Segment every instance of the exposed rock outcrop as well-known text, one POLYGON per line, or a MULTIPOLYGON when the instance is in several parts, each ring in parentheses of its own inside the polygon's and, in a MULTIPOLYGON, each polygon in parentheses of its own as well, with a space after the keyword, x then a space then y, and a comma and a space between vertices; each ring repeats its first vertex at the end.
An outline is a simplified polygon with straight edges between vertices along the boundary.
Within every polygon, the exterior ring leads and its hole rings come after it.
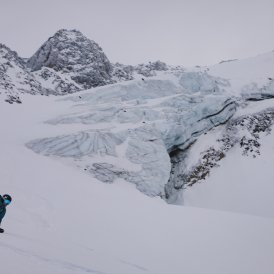
POLYGON ((10 103, 16 102, 19 103, 21 102, 20 98, 20 94, 25 92, 33 94, 38 94, 36 93, 42 94, 47 92, 45 88, 43 88, 40 82, 35 79, 35 78, 26 68, 24 60, 18 56, 18 54, 10 49, 6 46, 0 43, 0 93, 2 92, 6 101, 10 103))
POLYGON ((166 186, 166 198, 168 202, 173 203, 178 199, 179 192, 181 189, 190 187, 197 183, 203 182, 210 174, 213 168, 218 167, 221 161, 232 148, 237 147, 241 149, 243 156, 250 156, 254 158, 258 157, 260 153, 261 142, 260 141, 262 134, 270 134, 274 121, 274 109, 270 108, 260 112, 248 115, 244 115, 230 120, 224 127, 219 137, 212 140, 212 143, 210 144, 201 151, 199 156, 193 164, 189 166, 190 158, 192 153, 191 149, 183 151, 179 149, 171 154, 171 164, 172 162, 171 174, 169 182, 166 186))
POLYGON ((84 89, 87 89, 92 87, 101 86, 112 82, 111 78, 112 66, 110 62, 99 45, 93 41, 87 38, 80 32, 76 30, 67 30, 63 29, 58 31, 55 35, 49 38, 41 47, 27 62, 27 66, 33 71, 39 70, 43 67, 46 67, 62 73, 69 77, 84 89))

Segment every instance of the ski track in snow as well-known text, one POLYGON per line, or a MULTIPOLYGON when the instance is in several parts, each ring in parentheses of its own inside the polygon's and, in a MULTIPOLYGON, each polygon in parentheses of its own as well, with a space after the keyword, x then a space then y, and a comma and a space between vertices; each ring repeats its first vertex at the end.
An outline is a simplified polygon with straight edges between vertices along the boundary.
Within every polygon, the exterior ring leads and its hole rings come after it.
MULTIPOLYGON (((111 272, 107 272, 93 269, 89 267, 66 261, 60 259, 52 258, 44 256, 39 255, 32 251, 27 250, 7 243, 0 240, 0 248, 4 249, 8 249, 15 253, 21 255, 30 259, 36 259, 42 262, 55 266, 59 268, 64 268, 71 271, 79 271, 85 273, 105 274, 109 274, 111 272)), ((29 242, 35 242, 41 245, 46 245, 42 241, 38 241, 26 236, 20 235, 14 233, 6 232, 5 235, 9 236, 29 242)), ((129 262, 125 260, 117 258, 112 258, 115 260, 131 267, 139 270, 147 273, 148 269, 134 263, 129 262)), ((92 253, 96 252, 95 250, 88 247, 82 246, 80 244, 80 247, 92 253)), ((105 254, 101 254, 102 257, 105 257, 105 254)))
POLYGON ((44 257, 41 256, 33 253, 34 252, 27 251, 11 245, 1 242, 0 241, 0 246, 3 248, 7 248, 18 254, 31 258, 34 258, 46 263, 49 263, 58 267, 64 268, 72 271, 77 270, 87 273, 103 274, 107 274, 109 273, 99 271, 93 269, 68 262, 56 259, 44 257))
POLYGON ((147 271, 149 270, 136 264, 135 264, 122 260, 119 261, 125 264, 133 267, 146 272, 147 271))
MULTIPOLYGON (((33 258, 43 262, 48 263, 55 266, 59 268, 63 268, 67 269, 71 271, 77 270, 85 273, 106 274, 110 274, 110 272, 106 272, 98 270, 92 269, 92 268, 80 265, 70 262, 53 258, 42 256, 26 250, 4 242, 0 241, 0 247, 3 249, 9 249, 14 252, 20 255, 22 255, 28 258, 33 258)), ((148 272, 149 270, 148 269, 136 264, 120 259, 115 259, 118 261, 124 264, 134 268, 142 271, 143 272, 148 272)), ((24 239, 29 241, 35 241, 33 239, 19 235, 11 233, 6 233, 6 235, 16 237, 19 239, 24 239)), ((94 250, 86 247, 83 248, 85 249, 94 252, 94 250)))

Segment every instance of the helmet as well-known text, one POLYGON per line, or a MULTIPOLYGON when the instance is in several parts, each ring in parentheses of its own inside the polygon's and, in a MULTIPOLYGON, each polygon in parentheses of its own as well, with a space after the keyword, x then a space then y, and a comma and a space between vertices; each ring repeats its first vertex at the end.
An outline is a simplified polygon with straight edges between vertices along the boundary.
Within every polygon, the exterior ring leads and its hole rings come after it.
POLYGON ((8 194, 4 194, 3 197, 5 200, 9 200, 11 203, 12 199, 11 196, 8 194))

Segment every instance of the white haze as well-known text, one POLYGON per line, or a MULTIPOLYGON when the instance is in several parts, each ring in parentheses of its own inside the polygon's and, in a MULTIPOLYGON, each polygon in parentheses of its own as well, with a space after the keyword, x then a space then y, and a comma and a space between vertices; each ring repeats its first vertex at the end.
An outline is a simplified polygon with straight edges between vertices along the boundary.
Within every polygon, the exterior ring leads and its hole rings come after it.
POLYGON ((189 1, 185 0, 140 0, 136 1, 122 0, 49 0, 45 1, 37 0, 0 0, 0 41, 19 53, 23 57, 29 57, 38 49, 40 45, 60 28, 77 29, 81 31, 87 36, 100 44, 112 62, 117 61, 128 64, 135 64, 159 59, 170 64, 181 64, 186 66, 212 64, 224 59, 242 58, 273 50, 274 46, 274 36, 272 35, 274 23, 273 13, 274 9, 274 0, 244 0, 238 1, 210 0, 206 1, 200 0, 189 1))

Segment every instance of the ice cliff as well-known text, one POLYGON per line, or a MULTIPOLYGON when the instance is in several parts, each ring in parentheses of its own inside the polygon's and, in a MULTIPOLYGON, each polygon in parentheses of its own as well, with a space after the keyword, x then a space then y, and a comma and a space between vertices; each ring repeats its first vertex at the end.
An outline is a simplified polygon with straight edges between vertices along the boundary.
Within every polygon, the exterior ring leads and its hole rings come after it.
POLYGON ((231 97, 226 95, 223 88, 227 83, 220 78, 212 77, 205 73, 191 74, 193 89, 185 87, 185 76, 188 80, 186 85, 190 85, 187 73, 178 77, 171 75, 165 79, 156 79, 138 80, 99 88, 83 94, 68 97, 63 99, 74 103, 72 108, 64 115, 46 122, 54 126, 82 124, 85 130, 57 136, 35 140, 28 143, 27 146, 36 152, 49 156, 56 156, 75 163, 79 167, 104 182, 112 183, 116 178, 122 178, 135 184, 137 188, 148 195, 166 197, 165 188, 170 176, 171 166, 169 153, 179 148, 184 149, 194 142, 197 137, 214 127, 227 121, 234 114, 236 107, 235 101, 231 97), (199 78, 199 89, 193 88, 199 78))

